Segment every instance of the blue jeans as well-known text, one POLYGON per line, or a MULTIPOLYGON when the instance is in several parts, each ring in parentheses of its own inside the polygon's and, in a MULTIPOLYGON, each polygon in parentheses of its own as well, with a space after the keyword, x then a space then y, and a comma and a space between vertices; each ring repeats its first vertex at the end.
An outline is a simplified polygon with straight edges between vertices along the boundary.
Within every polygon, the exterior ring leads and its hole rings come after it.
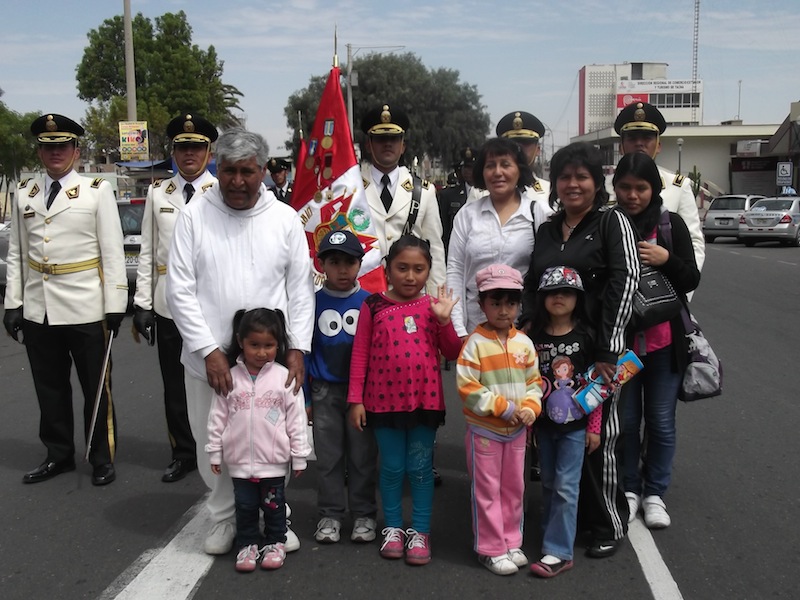
POLYGON ((286 534, 287 526, 286 521, 285 482, 284 476, 276 478, 265 478, 254 482, 248 479, 232 478, 234 491, 237 533, 237 547, 241 548, 253 544, 261 545, 262 541, 259 531, 259 508, 264 512, 264 528, 265 544, 272 544, 286 541, 286 534))
POLYGON ((561 432, 549 427, 537 427, 536 432, 541 473, 543 514, 541 525, 543 530, 542 553, 551 555, 563 560, 572 560, 577 526, 578 497, 586 442, 586 429, 581 429, 574 431, 561 432))
POLYGON ((430 525, 434 492, 433 475, 433 452, 436 430, 423 424, 410 429, 397 429, 385 427, 378 427, 373 430, 380 454, 380 466, 379 485, 384 514, 385 526, 403 528, 402 501, 404 479, 407 474, 409 480, 412 500, 412 527, 420 533, 430 533, 430 525))
POLYGON ((670 483, 672 466, 676 447, 676 434, 675 417, 678 391, 683 375, 672 370, 671 346, 647 354, 641 358, 645 368, 622 387, 624 419, 624 452, 623 465, 625 490, 646 496, 655 495, 663 497, 670 483), (642 438, 641 425, 643 418, 645 427, 644 440, 642 438), (640 458, 642 462, 641 475, 639 470, 640 458))

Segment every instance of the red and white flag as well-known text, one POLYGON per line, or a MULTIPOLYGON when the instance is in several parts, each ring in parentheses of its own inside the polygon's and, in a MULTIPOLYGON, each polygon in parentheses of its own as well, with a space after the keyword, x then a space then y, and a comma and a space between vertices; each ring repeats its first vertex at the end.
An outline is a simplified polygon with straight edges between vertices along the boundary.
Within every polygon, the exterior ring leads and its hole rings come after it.
POLYGON ((323 237, 332 230, 349 229, 357 236, 365 252, 359 276, 361 287, 370 292, 384 291, 386 287, 382 258, 352 141, 340 83, 340 69, 335 65, 331 70, 321 98, 312 131, 307 141, 302 140, 298 159, 291 204, 298 212, 304 225, 315 270, 315 282, 318 289, 325 279, 316 257, 316 250, 323 237))

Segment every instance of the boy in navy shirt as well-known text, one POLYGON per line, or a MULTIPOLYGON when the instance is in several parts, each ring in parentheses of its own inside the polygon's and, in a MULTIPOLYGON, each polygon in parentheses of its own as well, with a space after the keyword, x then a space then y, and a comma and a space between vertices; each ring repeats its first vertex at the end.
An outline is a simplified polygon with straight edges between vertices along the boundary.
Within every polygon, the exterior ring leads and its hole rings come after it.
POLYGON ((318 473, 318 509, 320 518, 315 535, 317 542, 334 543, 339 541, 342 521, 348 508, 354 521, 351 538, 355 542, 372 542, 376 536, 376 511, 377 448, 371 430, 360 431, 348 426, 346 414, 351 351, 361 305, 369 293, 362 289, 357 279, 364 251, 356 235, 346 229, 329 232, 320 242, 317 255, 326 278, 323 288, 316 293, 316 317, 311 352, 307 358, 307 369, 310 385, 313 415, 313 431, 318 473))

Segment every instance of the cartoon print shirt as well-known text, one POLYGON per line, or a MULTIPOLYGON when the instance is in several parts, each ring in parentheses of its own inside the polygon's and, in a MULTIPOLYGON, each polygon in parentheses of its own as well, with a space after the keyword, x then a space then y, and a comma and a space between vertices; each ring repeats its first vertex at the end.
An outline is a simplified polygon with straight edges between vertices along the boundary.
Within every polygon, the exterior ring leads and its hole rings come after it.
POLYGON ((543 381, 543 405, 542 416, 536 421, 540 426, 561 428, 568 431, 586 428, 586 417, 573 400, 572 395, 579 385, 578 378, 594 360, 592 340, 587 331, 580 325, 567 334, 559 336, 552 336, 542 332, 535 337, 534 344, 538 353, 540 369, 543 381))

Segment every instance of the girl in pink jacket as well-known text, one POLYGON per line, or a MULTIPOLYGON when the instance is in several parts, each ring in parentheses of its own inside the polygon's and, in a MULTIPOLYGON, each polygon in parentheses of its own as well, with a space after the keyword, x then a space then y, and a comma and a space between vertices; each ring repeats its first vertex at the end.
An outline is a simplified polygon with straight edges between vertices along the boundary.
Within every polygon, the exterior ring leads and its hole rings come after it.
POLYGON ((254 571, 259 560, 263 569, 278 569, 285 561, 286 524, 285 477, 292 470, 298 477, 306 467, 311 448, 307 435, 307 420, 303 394, 294 395, 286 386, 288 371, 284 365, 288 342, 285 320, 282 311, 258 308, 247 311, 239 310, 234 317, 232 340, 227 352, 231 367, 232 391, 225 397, 217 395, 211 407, 208 424, 208 443, 205 448, 209 455, 213 472, 219 476, 223 459, 233 481, 236 517, 238 551, 235 570, 242 572, 254 571), (259 508, 264 514, 264 547, 259 529, 259 508))

